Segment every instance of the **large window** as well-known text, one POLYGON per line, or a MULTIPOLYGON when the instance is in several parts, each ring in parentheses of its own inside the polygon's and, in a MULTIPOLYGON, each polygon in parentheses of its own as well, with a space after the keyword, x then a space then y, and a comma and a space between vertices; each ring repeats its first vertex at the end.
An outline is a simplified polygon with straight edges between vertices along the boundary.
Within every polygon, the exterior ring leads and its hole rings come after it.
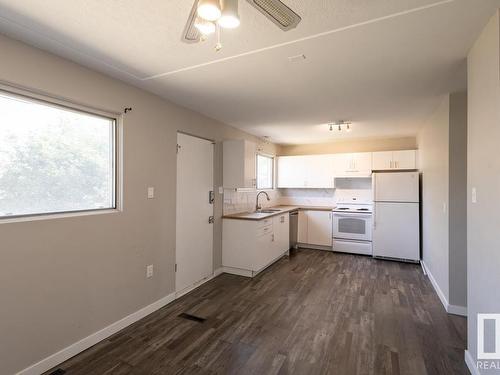
POLYGON ((273 189, 274 169, 274 157, 258 154, 257 157, 257 189, 273 189))
POLYGON ((115 119, 92 114, 0 91, 0 218, 51 213, 71 212, 115 208, 115 149, 116 123, 115 119))

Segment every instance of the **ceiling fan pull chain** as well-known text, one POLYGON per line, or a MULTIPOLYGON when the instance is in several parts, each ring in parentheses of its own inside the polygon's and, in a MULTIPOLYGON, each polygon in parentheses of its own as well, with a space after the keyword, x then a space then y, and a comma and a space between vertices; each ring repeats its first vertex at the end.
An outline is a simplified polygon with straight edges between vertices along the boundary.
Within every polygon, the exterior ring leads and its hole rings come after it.
POLYGON ((217 23, 216 28, 216 34, 217 42, 215 46, 215 49, 218 53, 222 48, 221 37, 221 29, 219 25, 217 23))

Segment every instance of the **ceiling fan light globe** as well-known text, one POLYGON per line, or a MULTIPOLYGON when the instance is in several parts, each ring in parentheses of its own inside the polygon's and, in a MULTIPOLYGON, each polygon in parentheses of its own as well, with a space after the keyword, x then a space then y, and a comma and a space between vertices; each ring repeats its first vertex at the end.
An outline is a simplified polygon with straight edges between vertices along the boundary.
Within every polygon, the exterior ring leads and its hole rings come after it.
POLYGON ((218 19, 217 23, 223 28, 229 29, 233 29, 239 27, 240 25, 240 20, 238 16, 230 15, 224 15, 224 14, 218 19))
POLYGON ((220 18, 222 13, 220 5, 218 0, 200 0, 197 9, 198 16, 205 20, 214 22, 220 18))
POLYGON ((201 19, 197 19, 194 26, 195 26, 198 31, 204 36, 212 34, 215 32, 215 24, 212 22, 206 21, 201 19))
POLYGON ((217 22, 223 28, 232 29, 238 27, 240 24, 240 20, 238 12, 238 0, 221 0, 221 4, 222 8, 221 15, 217 22))

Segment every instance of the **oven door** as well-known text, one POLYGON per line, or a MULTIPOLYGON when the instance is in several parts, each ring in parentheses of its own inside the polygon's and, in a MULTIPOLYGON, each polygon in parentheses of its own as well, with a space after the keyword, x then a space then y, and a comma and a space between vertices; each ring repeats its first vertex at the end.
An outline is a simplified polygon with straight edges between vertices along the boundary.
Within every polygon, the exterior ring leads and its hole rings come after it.
POLYGON ((372 241, 372 214, 348 213, 343 213, 333 212, 333 238, 364 241, 372 241))

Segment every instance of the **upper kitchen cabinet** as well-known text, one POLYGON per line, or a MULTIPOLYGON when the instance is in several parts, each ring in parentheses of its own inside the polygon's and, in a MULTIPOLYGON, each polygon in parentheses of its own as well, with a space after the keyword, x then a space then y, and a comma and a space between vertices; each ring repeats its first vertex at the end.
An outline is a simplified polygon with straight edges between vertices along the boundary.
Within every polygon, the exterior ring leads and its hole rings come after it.
POLYGON ((306 188, 306 175, 305 156, 283 156, 277 158, 277 188, 306 188))
POLYGON ((306 156, 285 156, 277 158, 277 184, 278 188, 334 188, 334 160, 333 155, 308 155, 306 156))
POLYGON ((371 174, 372 166, 372 153, 351 153, 347 154, 337 154, 335 157, 335 177, 350 177, 367 176, 371 174))
POLYGON ((231 140, 223 142, 223 184, 224 188, 236 189, 241 188, 256 188, 256 157, 257 147, 255 143, 244 140, 231 140))
POLYGON ((306 179, 306 184, 307 188, 334 188, 334 173, 335 169, 334 156, 332 155, 309 155, 305 157, 306 179))
POLYGON ((372 170, 412 170, 417 168, 416 161, 416 150, 405 150, 401 151, 395 151, 373 152, 373 159, 372 170))

